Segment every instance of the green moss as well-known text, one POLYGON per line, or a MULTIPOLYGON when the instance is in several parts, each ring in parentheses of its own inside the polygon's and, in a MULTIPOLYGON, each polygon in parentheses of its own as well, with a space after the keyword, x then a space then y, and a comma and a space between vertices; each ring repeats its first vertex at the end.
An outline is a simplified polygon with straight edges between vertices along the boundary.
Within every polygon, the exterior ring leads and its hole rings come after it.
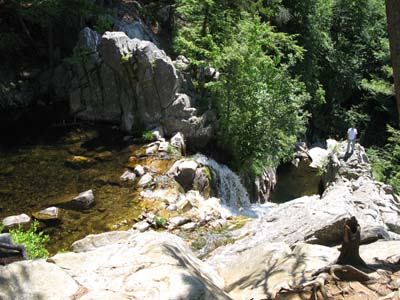
POLYGON ((122 55, 121 59, 123 63, 128 63, 130 60, 132 56, 132 53, 127 53, 129 54, 122 55))

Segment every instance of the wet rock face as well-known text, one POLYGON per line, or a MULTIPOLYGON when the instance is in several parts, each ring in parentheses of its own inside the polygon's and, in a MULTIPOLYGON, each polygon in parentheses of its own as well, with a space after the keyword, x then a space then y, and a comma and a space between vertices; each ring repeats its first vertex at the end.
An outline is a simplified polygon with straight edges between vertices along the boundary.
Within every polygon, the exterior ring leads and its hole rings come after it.
POLYGON ((203 166, 194 160, 188 159, 182 159, 176 162, 175 162, 168 172, 168 175, 173 178, 182 186, 185 191, 196 190, 200 192, 205 198, 209 198, 211 194, 211 171, 207 166, 203 166))
POLYGON ((80 35, 79 41, 74 52, 79 61, 76 67, 75 74, 70 94, 70 105, 72 113, 79 118, 89 120, 107 121, 121 125, 122 129, 126 131, 142 131, 144 127, 148 127, 161 124, 165 135, 171 136, 180 130, 188 139, 203 143, 208 141, 213 132, 213 119, 208 116, 198 116, 196 108, 192 107, 193 101, 188 95, 179 93, 181 80, 170 58, 152 42, 136 39, 130 39, 124 32, 107 32, 102 36, 88 28, 84 28, 80 35))

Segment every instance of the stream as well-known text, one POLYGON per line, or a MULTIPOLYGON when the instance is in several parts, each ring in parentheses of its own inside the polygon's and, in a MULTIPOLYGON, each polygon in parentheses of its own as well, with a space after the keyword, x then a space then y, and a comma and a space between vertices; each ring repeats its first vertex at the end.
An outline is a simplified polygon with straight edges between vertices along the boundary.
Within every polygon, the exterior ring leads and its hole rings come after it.
POLYGON ((138 205, 135 189, 131 186, 121 185, 120 177, 124 170, 130 156, 135 147, 124 144, 122 135, 118 130, 108 126, 99 126, 93 127, 79 124, 68 127, 60 126, 52 126, 42 132, 38 137, 26 144, 6 145, 1 145, 0 166, 0 220, 7 216, 25 213, 29 215, 45 208, 71 200, 81 192, 92 189, 95 197, 95 204, 88 209, 82 211, 61 209, 61 223, 55 225, 40 227, 52 238, 47 247, 52 254, 62 250, 68 250, 72 242, 89 234, 113 230, 130 228, 141 211, 138 205), (84 163, 71 163, 72 158, 77 156, 88 158, 84 163))

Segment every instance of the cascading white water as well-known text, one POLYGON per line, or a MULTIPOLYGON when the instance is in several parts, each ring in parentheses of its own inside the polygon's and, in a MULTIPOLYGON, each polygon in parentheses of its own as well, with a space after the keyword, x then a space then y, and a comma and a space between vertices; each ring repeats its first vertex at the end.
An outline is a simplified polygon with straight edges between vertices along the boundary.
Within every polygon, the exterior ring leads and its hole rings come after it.
POLYGON ((213 175, 213 180, 216 185, 218 196, 221 200, 223 205, 225 205, 232 213, 245 215, 249 217, 260 217, 271 209, 271 203, 261 204, 251 204, 247 191, 242 184, 238 175, 236 174, 225 165, 217 163, 216 161, 199 153, 193 156, 193 159, 199 163, 210 168, 213 175))
POLYGON ((203 165, 208 166, 211 170, 213 174, 214 182, 216 183, 217 187, 218 196, 224 204, 234 209, 247 208, 251 205, 248 194, 246 190, 242 184, 239 177, 231 170, 225 165, 217 163, 216 161, 201 154, 196 154, 193 158, 199 163, 203 165))

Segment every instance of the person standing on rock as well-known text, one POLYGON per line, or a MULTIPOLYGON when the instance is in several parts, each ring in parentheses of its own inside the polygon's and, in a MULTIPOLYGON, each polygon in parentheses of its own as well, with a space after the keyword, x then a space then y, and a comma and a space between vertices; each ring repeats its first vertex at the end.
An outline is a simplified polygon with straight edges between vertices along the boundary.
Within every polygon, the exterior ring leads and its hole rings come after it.
POLYGON ((347 131, 347 141, 348 141, 346 153, 351 153, 354 151, 355 143, 356 138, 358 133, 356 128, 355 128, 353 124, 347 131))

